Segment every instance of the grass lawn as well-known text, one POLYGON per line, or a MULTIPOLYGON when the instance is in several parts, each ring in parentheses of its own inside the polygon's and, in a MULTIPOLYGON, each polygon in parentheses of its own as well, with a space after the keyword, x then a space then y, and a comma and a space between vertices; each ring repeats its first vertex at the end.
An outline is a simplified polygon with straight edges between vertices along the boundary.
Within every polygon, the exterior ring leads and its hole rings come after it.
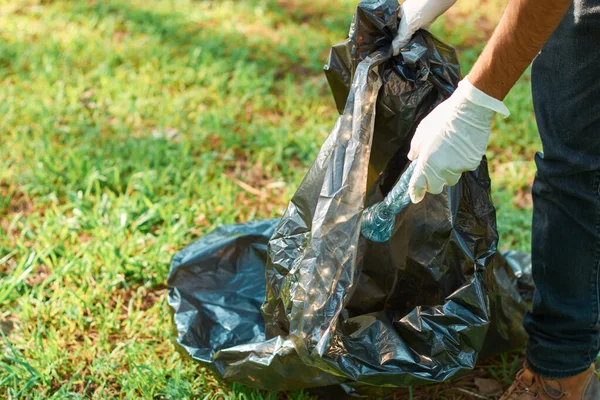
MULTIPOLYGON (((167 305, 165 283, 172 255, 218 225, 279 216, 338 117, 322 69, 330 46, 346 37, 356 0, 258 0, 232 1, 153 0, 0 0, 0 351, 0 398, 183 398, 274 399, 278 396, 220 382, 196 363, 181 358, 171 341, 171 321, 167 305)), ((526 74, 507 98, 512 117, 496 123, 489 154, 502 248, 529 249, 531 209, 530 186, 534 175, 533 154, 540 149, 526 74)), ((463 0, 435 24, 432 31, 457 48, 466 74, 498 20, 504 0, 489 0, 485 2, 463 0)), ((508 385, 519 355, 509 355, 487 362, 483 373, 508 385)), ((415 398, 464 399, 473 398, 448 384, 411 391, 415 398)), ((310 398, 303 392, 280 394, 279 398, 310 398)))

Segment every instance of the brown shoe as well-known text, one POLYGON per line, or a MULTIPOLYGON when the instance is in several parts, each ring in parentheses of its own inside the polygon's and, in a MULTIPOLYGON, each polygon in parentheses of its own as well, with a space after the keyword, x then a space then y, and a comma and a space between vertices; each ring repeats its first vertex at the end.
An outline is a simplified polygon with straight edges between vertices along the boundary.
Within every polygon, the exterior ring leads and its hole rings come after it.
POLYGON ((523 370, 519 371, 512 386, 507 390, 500 400, 600 400, 600 383, 596 374, 593 363, 587 370, 580 374, 572 377, 560 379, 551 379, 542 377, 536 374, 525 365, 523 370))

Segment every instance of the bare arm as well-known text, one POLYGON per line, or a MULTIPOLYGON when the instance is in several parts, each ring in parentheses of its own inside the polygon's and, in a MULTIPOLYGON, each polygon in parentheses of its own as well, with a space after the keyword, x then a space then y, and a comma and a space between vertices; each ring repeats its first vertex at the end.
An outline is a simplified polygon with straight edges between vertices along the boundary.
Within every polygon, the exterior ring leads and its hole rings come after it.
POLYGON ((508 5, 498 25, 484 50, 468 75, 470 82, 477 88, 496 99, 503 100, 509 91, 545 44, 566 13, 573 0, 510 0, 508 5))

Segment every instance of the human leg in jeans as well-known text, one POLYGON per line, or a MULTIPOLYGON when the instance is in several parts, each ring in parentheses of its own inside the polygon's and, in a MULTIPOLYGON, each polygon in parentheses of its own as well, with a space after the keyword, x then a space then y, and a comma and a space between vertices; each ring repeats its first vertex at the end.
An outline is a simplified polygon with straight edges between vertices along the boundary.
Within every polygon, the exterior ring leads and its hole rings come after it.
POLYGON ((532 312, 527 315, 524 324, 530 336, 527 348, 527 360, 532 370, 546 377, 557 378, 572 376, 585 371, 596 358, 600 347, 599 303, 600 223, 600 1, 577 0, 532 65, 532 86, 535 113, 544 153, 536 156, 537 173, 533 188, 533 203, 534 207, 532 252, 533 274, 536 287, 532 312))
POLYGON ((532 311, 525 318, 524 325, 530 336, 527 346, 527 365, 502 399, 600 399, 600 392, 589 388, 595 381, 593 363, 600 349, 599 301, 600 243, 600 58, 600 0, 577 0, 533 63, 532 86, 535 113, 544 153, 536 155, 537 173, 533 187, 533 203, 534 209, 532 247, 533 276, 536 286, 532 311))

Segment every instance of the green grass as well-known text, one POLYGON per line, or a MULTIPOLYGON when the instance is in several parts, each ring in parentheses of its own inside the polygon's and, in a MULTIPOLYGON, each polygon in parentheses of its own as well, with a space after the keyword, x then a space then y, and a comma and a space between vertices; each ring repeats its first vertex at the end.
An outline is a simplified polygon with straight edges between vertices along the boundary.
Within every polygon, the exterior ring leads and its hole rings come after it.
MULTIPOLYGON (((338 115, 321 69, 331 45, 345 38, 356 1, 265 0, 229 1, 160 0, 92 0, 70 1, 0 0, 0 305, 0 398, 200 398, 273 399, 278 396, 218 381, 197 364, 180 358, 171 341, 171 323, 166 300, 165 282, 171 257, 181 248, 219 225, 280 215, 338 115)), ((513 115, 497 124, 489 151, 502 248, 529 249, 531 209, 529 190, 534 172, 533 155, 539 147, 526 75, 506 100, 513 115)), ((473 10, 465 1, 434 25, 433 31, 459 49, 464 73, 472 65, 499 13, 501 0, 492 0, 473 10)), ((281 395, 293 399, 308 398, 304 391, 281 395)), ((501 359, 490 371, 509 371, 501 359)))

